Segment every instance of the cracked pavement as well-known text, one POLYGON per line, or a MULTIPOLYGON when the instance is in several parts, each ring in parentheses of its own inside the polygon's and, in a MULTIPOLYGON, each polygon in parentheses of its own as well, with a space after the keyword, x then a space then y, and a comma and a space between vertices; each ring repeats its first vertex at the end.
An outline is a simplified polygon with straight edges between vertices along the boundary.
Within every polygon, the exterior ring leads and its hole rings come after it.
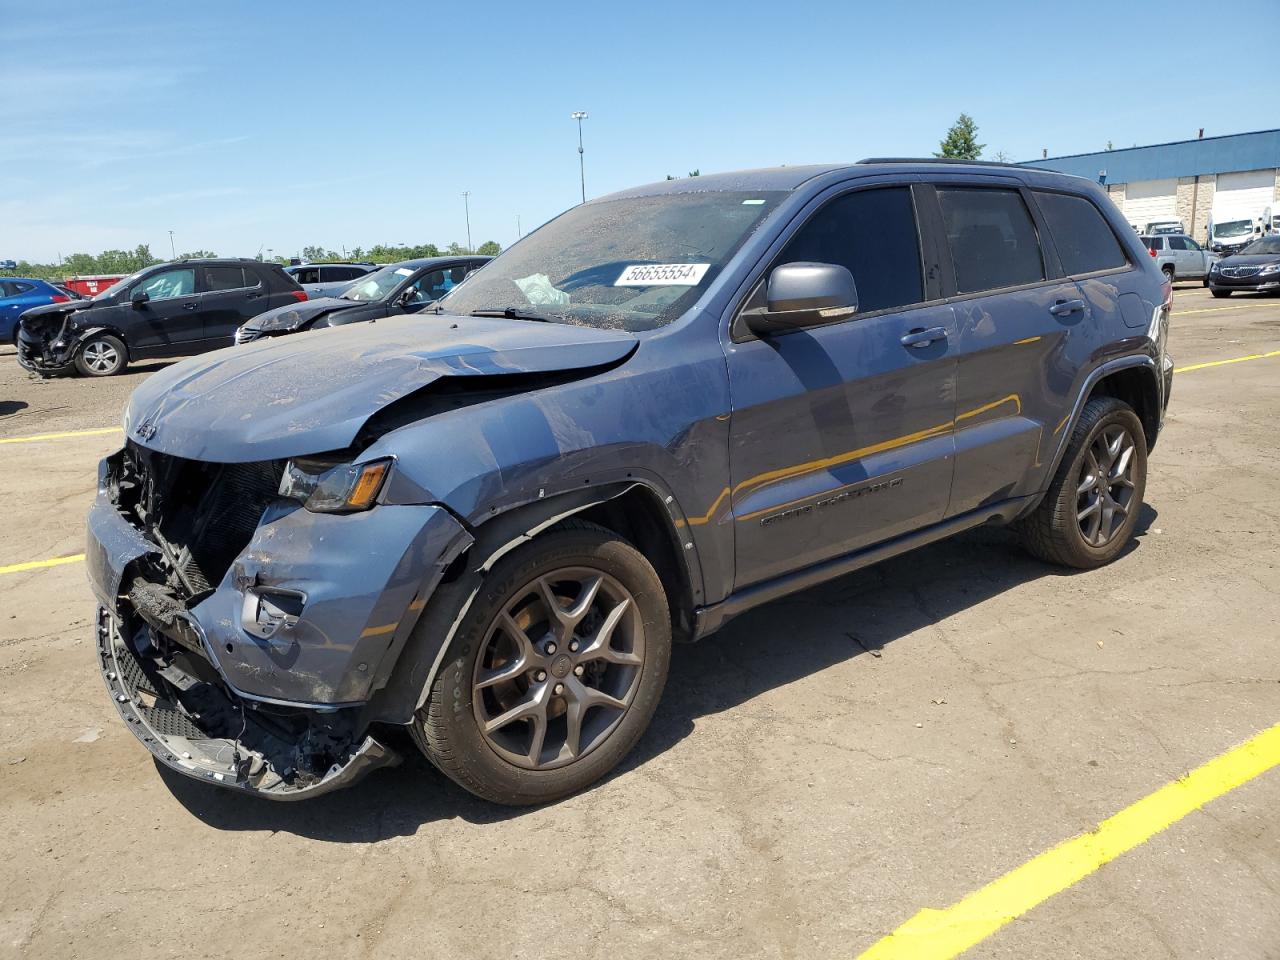
MULTIPOLYGON (((479 803, 415 757, 344 792, 301 804, 275 804, 215 791, 159 771, 115 716, 94 666, 89 592, 78 564, 0 578, 0 826, 8 860, 0 893, 0 957, 224 957, 246 944, 267 957, 322 943, 329 958, 414 955, 469 958, 852 957, 924 907, 943 907, 1280 720, 1280 506, 1280 357, 1194 371, 1176 377, 1166 429, 1151 458, 1147 501, 1134 548, 1104 571, 1068 574, 1026 557, 1006 530, 980 529, 751 612, 699 645, 676 649, 668 688, 652 729, 617 773, 586 793, 543 809, 512 811, 479 803)), ((1273 771, 1225 795, 1001 930, 966 957, 1280 957, 1280 773, 1273 771)), ((97 459, 119 442, 115 435, 3 446, 0 564, 78 553, 97 459)), ((128 392, 158 364, 106 381, 33 381, 0 349, 0 437, 114 424, 128 392)), ((1181 365, 1280 349, 1280 299, 1211 300, 1198 285, 1176 289, 1171 348, 1181 365)))

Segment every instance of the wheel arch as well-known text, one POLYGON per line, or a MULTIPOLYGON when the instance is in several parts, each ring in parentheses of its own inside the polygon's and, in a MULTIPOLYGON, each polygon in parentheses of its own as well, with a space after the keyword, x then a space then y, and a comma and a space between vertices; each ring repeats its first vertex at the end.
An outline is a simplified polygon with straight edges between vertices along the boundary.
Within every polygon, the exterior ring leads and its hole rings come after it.
POLYGON ((129 343, 123 332, 116 327, 108 325, 98 325, 79 332, 75 348, 77 352, 96 335, 105 334, 115 337, 122 344, 125 354, 126 363, 131 360, 131 355, 129 343))
POLYGON ((462 547, 446 569, 440 582, 427 601, 384 687, 376 692, 369 706, 369 720, 407 724, 425 701, 455 633, 488 572, 502 556, 571 517, 596 523, 629 540, 653 565, 667 593, 671 610, 673 640, 693 639, 695 595, 701 596, 702 576, 694 545, 684 548, 679 532, 682 519, 673 515, 674 500, 654 483, 632 479, 565 493, 510 508, 468 528, 469 543, 462 547))

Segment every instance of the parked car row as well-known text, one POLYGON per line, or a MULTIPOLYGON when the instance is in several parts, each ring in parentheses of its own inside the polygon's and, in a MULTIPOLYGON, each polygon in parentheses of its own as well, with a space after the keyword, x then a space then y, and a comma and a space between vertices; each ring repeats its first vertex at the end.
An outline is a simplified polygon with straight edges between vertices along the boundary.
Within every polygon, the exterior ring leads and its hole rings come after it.
MULTIPOLYGON (((132 361, 197 354, 256 339, 414 312, 444 295, 491 258, 466 256, 407 261, 378 269, 370 265, 345 265, 354 275, 335 281, 344 294, 311 299, 297 280, 315 276, 316 267, 289 268, 249 259, 195 259, 155 265, 120 280, 90 299, 82 299, 47 282, 17 278, 0 278, 0 335, 17 346, 20 365, 45 377, 72 372, 91 377, 117 375, 132 361)), ((326 274, 318 274, 323 288, 326 274)))

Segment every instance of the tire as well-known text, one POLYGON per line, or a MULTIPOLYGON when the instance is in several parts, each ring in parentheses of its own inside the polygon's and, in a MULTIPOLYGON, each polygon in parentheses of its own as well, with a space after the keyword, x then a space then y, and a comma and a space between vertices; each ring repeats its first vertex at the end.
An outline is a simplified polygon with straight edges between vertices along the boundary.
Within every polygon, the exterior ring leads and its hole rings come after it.
POLYGON ((1172 284, 1175 282, 1175 269, 1171 266, 1167 265, 1161 268, 1166 280, 1172 284))
POLYGON ((671 625, 667 596, 653 566, 631 544, 603 526, 568 520, 503 556, 484 578, 451 641, 425 705, 410 728, 416 743, 432 763, 462 787, 486 800, 505 805, 530 805, 554 801, 583 789, 609 772, 633 747, 650 723, 664 688, 670 659, 671 625), (543 584, 549 584, 561 613, 552 614, 543 584), (598 581, 595 590, 587 597, 588 584, 598 581))
POLYGON ((1225 298, 1230 297, 1233 291, 1229 290, 1225 290, 1211 289, 1211 293, 1214 298, 1225 298))
POLYGON ((1088 401, 1073 431, 1067 449, 1044 498, 1034 512, 1016 525, 1022 541, 1030 553, 1047 562, 1082 569, 1093 569, 1108 564, 1119 556, 1133 535, 1145 490, 1147 447, 1142 425, 1132 407, 1112 397, 1099 397, 1088 401), (1108 463, 1097 446, 1110 447, 1110 441, 1119 434, 1125 437, 1108 463), (1093 464, 1100 461, 1105 470, 1095 470, 1093 464), (1116 509, 1124 510, 1117 523, 1116 509))
POLYGON ((119 338, 109 334, 97 334, 86 341, 78 350, 75 359, 75 367, 80 374, 87 377, 104 377, 118 374, 124 370, 128 363, 127 352, 123 343, 119 338))

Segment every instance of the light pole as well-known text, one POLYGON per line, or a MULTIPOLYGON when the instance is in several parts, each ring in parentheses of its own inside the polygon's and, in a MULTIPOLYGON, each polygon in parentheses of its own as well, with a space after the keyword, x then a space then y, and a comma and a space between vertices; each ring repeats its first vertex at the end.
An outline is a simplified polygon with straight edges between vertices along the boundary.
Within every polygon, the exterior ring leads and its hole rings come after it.
POLYGON ((169 229, 168 233, 170 238, 171 246, 171 259, 176 260, 176 249, 174 243, 174 231, 169 229))
POLYGON ((470 191, 465 191, 462 195, 464 202, 464 207, 466 218, 467 251, 469 255, 472 252, 471 239, 471 234, 469 220, 469 201, 470 191))
POLYGON ((580 170, 581 192, 582 202, 585 203, 585 182, 584 155, 582 132, 582 121, 588 118, 587 112, 583 111, 576 111, 571 114, 571 119, 577 120, 578 126, 578 132, 579 144, 578 149, 580 164, 580 170))

